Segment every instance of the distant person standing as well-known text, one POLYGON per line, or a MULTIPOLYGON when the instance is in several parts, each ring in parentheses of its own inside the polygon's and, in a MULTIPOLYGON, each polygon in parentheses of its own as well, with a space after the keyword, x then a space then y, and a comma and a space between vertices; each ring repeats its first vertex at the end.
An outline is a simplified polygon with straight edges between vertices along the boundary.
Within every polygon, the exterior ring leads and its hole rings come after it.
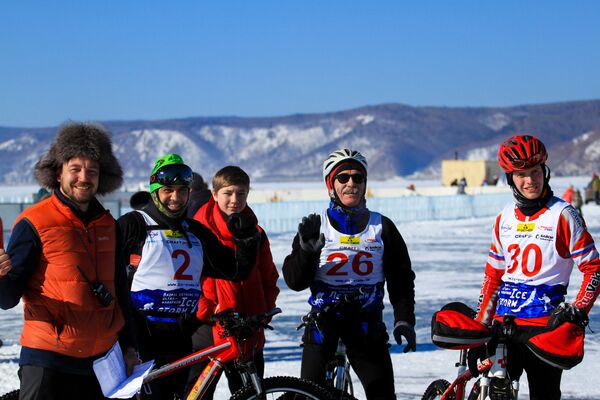
POLYGON ((208 202, 211 197, 211 190, 208 189, 208 186, 201 175, 196 172, 193 172, 193 178, 192 183, 190 189, 190 195, 187 213, 187 218, 194 218, 197 212, 202 206, 208 202))
POLYGON ((467 185, 467 181, 465 177, 463 177, 458 181, 457 186, 457 194, 464 195, 466 194, 465 189, 467 185))
POLYGON ((581 193, 579 189, 576 189, 573 194, 573 197, 571 203, 578 211, 582 216, 582 209, 583 201, 581 193))
POLYGON ((594 199, 596 204, 600 206, 600 179, 595 172, 594 172, 592 176, 591 187, 594 194, 594 199))
POLYGON ((568 203, 572 203, 574 192, 573 185, 569 185, 565 191, 561 196, 564 201, 568 203))

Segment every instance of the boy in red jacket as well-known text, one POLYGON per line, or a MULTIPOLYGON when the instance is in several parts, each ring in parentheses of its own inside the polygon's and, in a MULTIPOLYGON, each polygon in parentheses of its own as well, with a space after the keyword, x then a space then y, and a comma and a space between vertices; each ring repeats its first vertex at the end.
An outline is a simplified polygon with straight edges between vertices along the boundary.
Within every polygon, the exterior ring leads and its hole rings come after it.
MULTIPOLYGON (((202 279, 202 294, 198 306, 197 318, 201 321, 208 321, 211 315, 227 309, 233 309, 245 317, 263 313, 275 307, 275 303, 279 290, 276 284, 279 276, 273 261, 268 239, 261 227, 256 224, 262 235, 256 263, 247 279, 237 282, 207 277, 202 279)), ((224 245, 234 248, 235 244, 226 224, 227 217, 234 213, 245 213, 256 220, 255 215, 247 204, 250 182, 249 176, 238 166, 226 166, 216 173, 212 182, 212 197, 199 209, 194 218, 210 229, 224 245)), ((253 359, 259 374, 262 378, 264 371, 263 349, 265 340, 264 332, 260 331, 242 343, 241 349, 245 357, 253 359)), ((222 329, 220 325, 211 326, 207 324, 200 327, 192 337, 194 352, 224 340, 221 337, 222 329)), ((244 385, 232 362, 225 369, 229 387, 232 394, 244 385)), ((200 364, 191 368, 189 385, 192 386, 206 364, 200 364)), ((212 399, 219 378, 216 377, 204 398, 212 399)))

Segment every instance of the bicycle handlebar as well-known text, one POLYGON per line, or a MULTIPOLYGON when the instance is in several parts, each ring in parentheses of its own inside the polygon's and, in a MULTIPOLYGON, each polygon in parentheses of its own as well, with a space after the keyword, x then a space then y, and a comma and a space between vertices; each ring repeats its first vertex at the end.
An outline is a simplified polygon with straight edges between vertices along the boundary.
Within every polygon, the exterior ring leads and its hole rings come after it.
POLYGON ((299 330, 304 327, 308 325, 316 323, 323 313, 327 314, 333 312, 342 308, 345 306, 353 304, 363 295, 367 293, 364 287, 360 287, 350 293, 340 294, 335 302, 327 304, 320 310, 311 310, 301 318, 301 324, 297 326, 296 330, 299 330))
POLYGON ((261 328, 270 329, 274 329, 266 323, 264 320, 282 312, 280 308, 276 307, 264 313, 259 314, 247 317, 242 317, 239 313, 232 309, 225 310, 210 317, 210 321, 221 324, 225 331, 225 336, 234 336, 240 338, 246 337, 261 328))

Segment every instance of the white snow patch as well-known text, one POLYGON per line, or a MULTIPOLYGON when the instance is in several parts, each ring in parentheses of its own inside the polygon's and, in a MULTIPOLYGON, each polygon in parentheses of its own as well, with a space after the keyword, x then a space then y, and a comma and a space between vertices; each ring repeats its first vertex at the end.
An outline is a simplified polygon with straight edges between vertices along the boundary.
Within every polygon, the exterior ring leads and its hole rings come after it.
POLYGON ((362 125, 366 125, 374 121, 375 119, 376 118, 372 115, 361 115, 363 114, 356 116, 355 119, 359 121, 362 125))
POLYGON ((592 160, 598 159, 600 156, 600 140, 596 140, 594 141, 588 145, 584 151, 585 158, 592 160))
POLYGON ((481 121, 482 123, 495 131, 498 131, 510 123, 511 119, 506 115, 502 113, 496 113, 486 117, 481 121))

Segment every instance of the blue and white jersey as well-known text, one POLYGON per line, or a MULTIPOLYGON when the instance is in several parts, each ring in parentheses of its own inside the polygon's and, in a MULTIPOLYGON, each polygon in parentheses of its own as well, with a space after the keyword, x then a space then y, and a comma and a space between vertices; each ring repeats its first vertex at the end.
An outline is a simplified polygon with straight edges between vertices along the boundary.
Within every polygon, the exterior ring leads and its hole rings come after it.
POLYGON ((334 229, 327 215, 327 209, 321 213, 321 225, 320 232, 324 234, 325 244, 321 252, 318 269, 311 287, 311 295, 309 302, 312 306, 319 309, 329 303, 336 302, 340 295, 353 293, 362 287, 362 293, 357 300, 365 311, 378 310, 383 309, 384 283, 383 259, 384 245, 382 238, 382 215, 375 212, 370 212, 368 223, 363 231, 354 235, 346 235, 334 229))
MULTIPOLYGON (((200 278, 203 267, 203 250, 200 240, 188 230, 188 225, 184 222, 183 227, 186 231, 186 235, 179 232, 166 229, 149 230, 142 251, 141 260, 134 275, 131 287, 131 300, 134 308, 146 314, 148 319, 162 321, 175 321, 179 314, 196 312, 198 301, 201 293, 200 278), (169 318, 167 314, 173 314, 173 318, 169 318), (161 316, 152 316, 153 312, 161 316)), ((138 210, 148 226, 159 225, 147 213, 138 210)))

